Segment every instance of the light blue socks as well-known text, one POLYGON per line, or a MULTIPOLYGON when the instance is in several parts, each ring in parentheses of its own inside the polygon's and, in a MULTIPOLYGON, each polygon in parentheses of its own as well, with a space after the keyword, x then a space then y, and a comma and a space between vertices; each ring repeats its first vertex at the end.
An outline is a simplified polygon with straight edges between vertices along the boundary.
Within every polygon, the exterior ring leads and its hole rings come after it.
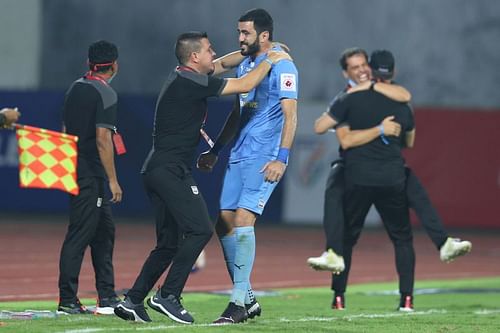
MULTIPOLYGON (((234 262, 232 266, 233 270, 233 289, 231 297, 231 301, 240 306, 251 303, 253 300, 253 294, 249 281, 253 266, 255 255, 255 239, 254 226, 248 227, 238 227, 234 228, 234 262)), ((227 263, 229 258, 226 258, 227 263)))
MULTIPOLYGON (((223 250, 226 266, 232 282, 234 283, 234 261, 236 250, 236 236, 233 232, 233 234, 224 236, 220 238, 220 240, 223 250)), ((245 304, 251 304, 255 299, 251 285, 250 281, 247 288, 247 292, 245 296, 245 304)))

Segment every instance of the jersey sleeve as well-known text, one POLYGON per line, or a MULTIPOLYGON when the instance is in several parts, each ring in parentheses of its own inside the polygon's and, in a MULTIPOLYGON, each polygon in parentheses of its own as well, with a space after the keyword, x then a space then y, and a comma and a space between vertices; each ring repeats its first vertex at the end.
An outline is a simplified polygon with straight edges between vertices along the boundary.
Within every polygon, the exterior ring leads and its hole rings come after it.
POLYGON ((408 126, 406 130, 406 131, 410 131, 414 129, 415 128, 415 124, 413 108, 412 109, 411 105, 407 104, 406 107, 408 115, 408 126))
POLYGON ((280 99, 298 99, 298 72, 296 67, 292 61, 286 60, 282 60, 275 64, 272 70, 276 71, 278 83, 279 95, 280 99))
POLYGON ((96 127, 103 128, 108 128, 113 130, 116 126, 117 112, 117 102, 111 103, 106 103, 105 96, 97 95, 96 108, 96 127))
POLYGON ((337 123, 336 127, 348 126, 347 119, 348 103, 347 98, 347 94, 343 94, 342 96, 336 96, 330 104, 327 110, 327 114, 334 119, 337 123))
POLYGON ((227 84, 227 79, 217 77, 210 75, 208 77, 207 93, 207 97, 216 96, 220 96, 226 84, 227 84))

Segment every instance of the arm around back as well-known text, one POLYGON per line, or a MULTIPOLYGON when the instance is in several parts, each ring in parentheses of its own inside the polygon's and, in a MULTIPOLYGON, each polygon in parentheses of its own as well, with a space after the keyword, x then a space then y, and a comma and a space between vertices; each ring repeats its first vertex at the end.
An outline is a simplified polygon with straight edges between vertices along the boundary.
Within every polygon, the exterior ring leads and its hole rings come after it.
POLYGON ((280 51, 269 51, 267 57, 264 61, 263 61, 253 70, 247 74, 239 78, 233 78, 227 79, 227 82, 220 95, 226 95, 238 93, 244 93, 248 92, 257 86, 267 74, 270 70, 273 64, 274 64, 281 60, 287 59, 291 59, 287 53, 280 51))
POLYGON ((314 126, 314 130, 316 134, 323 134, 327 132, 330 129, 334 128, 334 127, 337 123, 329 114, 328 112, 324 112, 320 117, 315 120, 314 126))

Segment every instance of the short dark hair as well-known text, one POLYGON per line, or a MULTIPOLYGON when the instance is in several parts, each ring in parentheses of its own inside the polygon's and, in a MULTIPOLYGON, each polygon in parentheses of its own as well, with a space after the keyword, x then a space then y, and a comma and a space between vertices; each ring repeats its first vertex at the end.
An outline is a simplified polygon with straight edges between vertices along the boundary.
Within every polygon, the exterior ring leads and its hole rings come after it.
POLYGON ((199 52, 201 48, 201 39, 208 38, 207 32, 196 31, 187 32, 182 34, 178 36, 175 46, 175 54, 180 64, 185 64, 188 62, 190 55, 194 52, 199 52))
POLYGON ((270 14, 265 10, 260 8, 256 8, 248 11, 239 18, 239 22, 247 22, 251 21, 254 23, 254 27, 258 35, 265 31, 269 31, 269 40, 272 41, 273 37, 273 20, 270 14))
POLYGON ((342 53, 340 58, 339 61, 340 65, 343 70, 347 70, 347 59, 355 55, 363 55, 368 63, 368 56, 367 52, 363 49, 358 47, 353 47, 351 48, 345 49, 342 53))
POLYGON ((100 40, 91 44, 88 49, 88 59, 89 69, 96 72, 105 72, 109 70, 114 62, 118 59, 118 50, 115 44, 105 40, 100 40), (103 66, 99 64, 101 64, 106 64, 103 66))

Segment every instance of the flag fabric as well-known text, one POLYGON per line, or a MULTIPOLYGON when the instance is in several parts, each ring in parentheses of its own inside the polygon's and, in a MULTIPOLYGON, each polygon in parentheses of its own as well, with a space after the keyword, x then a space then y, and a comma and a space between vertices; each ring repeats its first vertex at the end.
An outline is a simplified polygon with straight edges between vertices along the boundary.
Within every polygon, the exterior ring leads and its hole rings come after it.
POLYGON ((36 188, 59 189, 75 195, 79 194, 79 188, 76 181, 77 151, 77 145, 78 137, 59 132, 44 129, 25 125, 16 124, 16 135, 18 144, 19 162, 19 171, 20 187, 31 188, 36 188))

